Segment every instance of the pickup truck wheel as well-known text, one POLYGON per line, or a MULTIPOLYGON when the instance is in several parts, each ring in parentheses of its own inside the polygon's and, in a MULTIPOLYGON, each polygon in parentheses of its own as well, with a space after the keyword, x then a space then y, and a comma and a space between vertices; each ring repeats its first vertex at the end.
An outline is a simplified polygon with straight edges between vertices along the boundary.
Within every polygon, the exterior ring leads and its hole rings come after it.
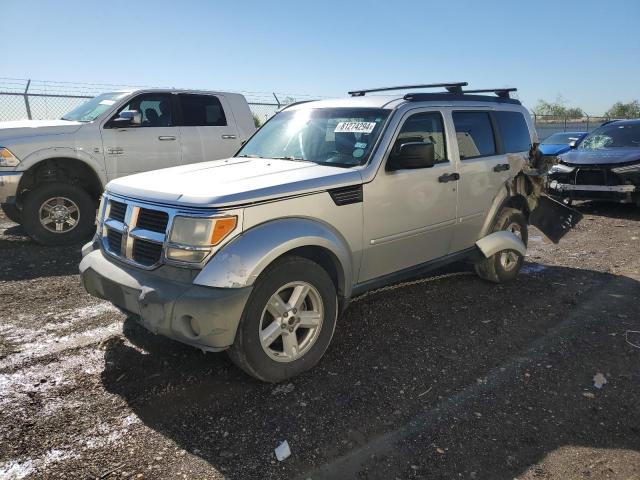
POLYGON ((38 186, 27 194, 24 202, 23 213, 23 224, 26 231, 36 242, 46 245, 58 245, 75 243, 88 238, 95 229, 96 207, 90 195, 83 189, 77 185, 62 183, 45 183, 38 186))
POLYGON ((22 222, 22 213, 20 209, 14 204, 1 204, 0 207, 8 219, 16 223, 21 224, 22 222))
MULTIPOLYGON (((482 278, 497 283, 503 283, 513 280, 517 275, 524 261, 524 257, 518 252, 509 250, 497 253, 490 257, 482 260, 475 265, 476 273, 482 278)), ((513 208, 504 208, 501 212, 495 223, 493 231, 510 231, 520 238, 526 246, 528 242, 528 226, 526 218, 522 212, 513 208)))
POLYGON ((232 361, 249 375, 267 382, 279 382, 297 375, 315 366, 324 354, 332 338, 337 319, 338 305, 335 286, 327 272, 314 262, 302 257, 290 256, 276 262, 259 276, 243 313, 234 344, 228 353, 232 361))

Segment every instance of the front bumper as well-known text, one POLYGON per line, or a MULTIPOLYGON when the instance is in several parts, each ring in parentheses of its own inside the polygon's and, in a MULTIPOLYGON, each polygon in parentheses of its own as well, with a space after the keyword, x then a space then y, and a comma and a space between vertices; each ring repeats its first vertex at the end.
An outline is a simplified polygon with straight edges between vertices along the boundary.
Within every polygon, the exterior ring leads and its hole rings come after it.
POLYGON ((89 243, 83 249, 84 257, 80 264, 81 279, 86 290, 92 295, 110 301, 117 306, 129 312, 139 315, 141 324, 151 331, 207 351, 217 351, 225 349, 233 344, 237 328, 252 287, 238 288, 215 288, 193 285, 188 270, 165 266, 152 271, 146 271, 116 263, 105 256, 101 250, 92 248, 89 243))
POLYGON ((0 172, 0 203, 10 203, 10 201, 14 200, 17 192, 18 186, 23 174, 22 172, 0 172))
POLYGON ((559 195, 578 200, 610 200, 622 202, 634 202, 636 197, 640 192, 640 188, 635 185, 588 185, 565 183, 560 182, 556 180, 552 180, 549 184, 549 193, 553 195, 559 195))

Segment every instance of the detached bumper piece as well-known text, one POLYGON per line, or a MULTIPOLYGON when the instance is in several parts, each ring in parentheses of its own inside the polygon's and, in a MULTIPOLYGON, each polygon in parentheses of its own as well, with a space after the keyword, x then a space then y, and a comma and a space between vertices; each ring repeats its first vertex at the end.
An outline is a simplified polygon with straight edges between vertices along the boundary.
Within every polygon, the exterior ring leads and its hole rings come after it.
POLYGON ((183 269, 182 279, 177 277, 173 267, 162 267, 152 272, 117 264, 106 258, 102 251, 94 250, 85 255, 80 265, 80 272, 84 287, 90 294, 109 301, 124 310, 139 316, 141 325, 151 331, 207 351, 217 351, 226 349, 233 343, 238 325, 245 305, 251 291, 251 287, 232 289, 215 288, 193 285, 183 269))

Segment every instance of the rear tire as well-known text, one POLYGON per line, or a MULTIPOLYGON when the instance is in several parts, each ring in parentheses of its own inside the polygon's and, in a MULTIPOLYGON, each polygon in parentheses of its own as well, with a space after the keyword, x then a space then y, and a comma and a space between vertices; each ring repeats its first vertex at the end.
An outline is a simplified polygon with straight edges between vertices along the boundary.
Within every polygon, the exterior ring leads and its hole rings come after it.
MULTIPOLYGON (((483 279, 496 283, 504 283, 515 279, 523 264, 525 258, 517 251, 508 250, 497 253, 488 258, 486 258, 475 264, 475 272, 483 279)), ((523 242, 526 246, 528 242, 528 223, 524 214, 519 210, 512 208, 504 208, 496 220, 493 230, 493 232, 508 230, 516 234, 523 242)))
POLYGON ((302 257, 289 256, 278 260, 258 277, 243 313, 234 344, 228 351, 228 355, 235 364, 251 376, 266 382, 280 382, 310 369, 320 361, 331 341, 337 320, 338 306, 336 288, 327 272, 315 262, 302 257))
POLYGON ((16 223, 21 224, 22 222, 22 211, 18 208, 16 204, 9 204, 5 203, 0 205, 0 207, 8 219, 16 223))
POLYGON ((83 189, 76 185, 68 183, 42 183, 26 194, 22 215, 24 228, 34 241, 46 245, 63 245, 74 244, 86 239, 95 231, 96 206, 90 195, 83 189))

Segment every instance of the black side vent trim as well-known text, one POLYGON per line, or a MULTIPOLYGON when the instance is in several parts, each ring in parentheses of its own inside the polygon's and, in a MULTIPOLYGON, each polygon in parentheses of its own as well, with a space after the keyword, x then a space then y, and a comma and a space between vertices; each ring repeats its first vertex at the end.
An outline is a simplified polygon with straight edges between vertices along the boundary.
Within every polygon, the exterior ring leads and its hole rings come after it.
POLYGON ((336 205, 340 206, 357 203, 361 203, 363 200, 363 189, 362 185, 355 185, 357 186, 352 186, 333 189, 329 190, 329 192, 333 200, 336 205))

